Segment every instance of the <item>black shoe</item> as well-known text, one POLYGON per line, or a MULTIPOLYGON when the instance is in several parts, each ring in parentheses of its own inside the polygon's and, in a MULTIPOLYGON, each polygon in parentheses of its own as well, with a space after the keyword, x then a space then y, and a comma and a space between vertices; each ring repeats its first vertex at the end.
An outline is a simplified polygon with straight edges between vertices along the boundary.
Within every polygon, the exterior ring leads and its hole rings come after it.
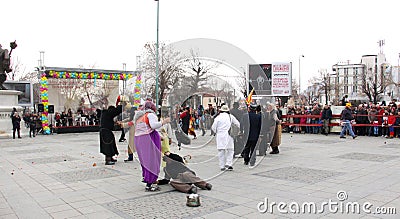
POLYGON ((132 159, 128 159, 130 158, 126 159, 125 158, 124 162, 130 162, 134 160, 132 159))
POLYGON ((212 189, 212 185, 209 183, 207 183, 205 187, 207 190, 211 190, 212 189))
POLYGON ((347 137, 343 136, 340 136, 340 138, 345 139, 347 137))
POLYGON ((356 135, 352 137, 354 138, 353 139, 357 138, 359 136, 356 135))
POLYGON ((191 188, 188 192, 188 194, 197 194, 197 187, 193 187, 195 186, 191 187, 191 188))
POLYGON ((117 159, 111 158, 112 163, 113 162, 117 162, 117 159))
POLYGON ((245 161, 244 160, 244 165, 248 165, 250 163, 245 161))
POLYGON ((18 137, 18 139, 21 139, 21 137, 18 137))
POLYGON ((279 152, 280 151, 274 150, 269 153, 270 154, 279 154, 279 152))
POLYGON ((163 179, 158 181, 158 185, 164 185, 168 184, 170 180, 166 179, 163 179))
POLYGON ((229 166, 225 169, 227 169, 227 171, 233 171, 233 167, 231 166, 229 166))
POLYGON ((105 165, 114 165, 116 163, 112 161, 107 161, 106 160, 105 165))

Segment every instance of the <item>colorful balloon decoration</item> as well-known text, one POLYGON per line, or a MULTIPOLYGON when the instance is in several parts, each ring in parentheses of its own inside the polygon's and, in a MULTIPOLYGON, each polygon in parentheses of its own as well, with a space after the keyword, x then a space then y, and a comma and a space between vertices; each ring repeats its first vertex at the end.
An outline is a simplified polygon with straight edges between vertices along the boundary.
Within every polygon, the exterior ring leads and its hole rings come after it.
POLYGON ((110 74, 102 73, 99 74, 94 72, 79 72, 55 71, 51 70, 48 75, 50 77, 55 78, 59 78, 86 79, 94 79, 113 80, 125 80, 130 79, 134 76, 132 74, 120 73, 114 73, 110 74))
POLYGON ((138 107, 140 104, 140 95, 142 83, 141 76, 141 74, 139 74, 136 79, 136 81, 134 89, 134 106, 138 107))
MULTIPOLYGON (((123 72, 110 74, 105 73, 87 72, 77 72, 59 71, 55 71, 51 70, 47 75, 44 71, 41 75, 40 83, 41 101, 44 106, 44 111, 41 115, 42 128, 44 134, 52 134, 49 126, 48 115, 48 108, 49 104, 48 93, 48 81, 47 77, 63 79, 93 79, 96 87, 96 79, 109 80, 127 80, 132 78, 133 76, 132 74, 128 74, 123 72)), ((135 106, 139 106, 140 102, 141 75, 137 77, 135 88, 135 106)))
POLYGON ((44 112, 42 112, 41 117, 42 127, 44 135, 45 134, 51 134, 51 133, 48 122, 48 104, 49 106, 48 97, 48 81, 45 73, 44 72, 41 76, 40 84, 41 84, 40 90, 41 94, 41 101, 44 106, 44 112))

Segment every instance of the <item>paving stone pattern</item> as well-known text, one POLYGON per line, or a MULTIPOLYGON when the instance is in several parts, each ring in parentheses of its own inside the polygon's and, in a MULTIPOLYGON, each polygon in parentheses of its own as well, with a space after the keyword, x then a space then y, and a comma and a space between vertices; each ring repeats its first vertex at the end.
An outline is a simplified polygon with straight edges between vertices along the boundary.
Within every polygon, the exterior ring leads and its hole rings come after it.
POLYGON ((385 144, 380 147, 384 148, 389 148, 400 149, 400 144, 390 143, 389 144, 385 144))
POLYGON ((318 141, 312 140, 303 141, 302 143, 319 144, 317 145, 328 144, 333 144, 338 143, 338 141, 332 140, 319 139, 318 141))
POLYGON ((85 181, 90 180, 101 179, 125 175, 124 173, 116 170, 103 167, 96 168, 94 167, 90 169, 78 170, 74 171, 51 174, 51 176, 55 178, 64 183, 68 183, 80 181, 85 181))
POLYGON ((384 162, 399 158, 399 156, 389 155, 377 154, 359 153, 348 153, 343 155, 337 156, 335 158, 347 159, 354 160, 367 161, 380 162, 384 162))
POLYGON ((279 147, 279 150, 282 151, 289 151, 296 150, 299 148, 292 147, 283 146, 279 147))
POLYGON ((50 151, 47 149, 43 149, 44 148, 40 149, 34 149, 20 150, 8 151, 8 153, 15 154, 26 154, 39 153, 46 152, 50 151))
POLYGON ((140 197, 116 201, 104 205, 104 206, 115 213, 124 218, 192 218, 224 210, 225 209, 236 206, 237 205, 226 201, 205 196, 200 194, 200 200, 201 206, 197 207, 186 207, 186 194, 175 191, 170 192, 158 192, 153 195, 142 196, 140 197), (155 206, 149 210, 149 206, 155 206))
POLYGON ((55 156, 51 157, 47 157, 39 158, 29 159, 25 160, 26 162, 34 164, 44 164, 53 163, 64 162, 69 161, 78 160, 78 159, 68 156, 55 156))
POLYGON ((207 155, 192 155, 192 158, 188 161, 190 165, 191 164, 207 162, 213 160, 218 160, 218 157, 217 156, 207 155))
POLYGON ((344 173, 331 171, 314 169, 306 168, 292 166, 290 167, 285 167, 268 171, 252 174, 254 175, 272 178, 277 179, 292 181, 296 182, 307 183, 311 184, 319 182, 325 180, 325 179, 341 175, 344 173))

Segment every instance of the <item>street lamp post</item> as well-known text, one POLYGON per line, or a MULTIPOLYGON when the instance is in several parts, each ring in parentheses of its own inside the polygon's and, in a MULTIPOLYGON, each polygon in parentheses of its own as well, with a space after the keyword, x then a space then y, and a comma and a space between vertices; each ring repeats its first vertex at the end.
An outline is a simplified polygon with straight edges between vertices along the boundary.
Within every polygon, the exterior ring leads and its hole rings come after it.
POLYGON ((301 92, 301 58, 303 57, 304 59, 304 55, 300 55, 299 58, 299 96, 301 92))
POLYGON ((156 103, 155 103, 158 110, 159 93, 158 95, 159 85, 159 50, 159 0, 154 0, 157 1, 157 26, 156 43, 156 85, 155 89, 156 97, 156 103))
MULTIPOLYGON (((124 78, 123 82, 122 80, 123 83, 123 87, 122 94, 125 95, 126 85, 126 79, 124 78)), ((126 63, 122 63, 123 67, 124 74, 126 71, 126 63)))

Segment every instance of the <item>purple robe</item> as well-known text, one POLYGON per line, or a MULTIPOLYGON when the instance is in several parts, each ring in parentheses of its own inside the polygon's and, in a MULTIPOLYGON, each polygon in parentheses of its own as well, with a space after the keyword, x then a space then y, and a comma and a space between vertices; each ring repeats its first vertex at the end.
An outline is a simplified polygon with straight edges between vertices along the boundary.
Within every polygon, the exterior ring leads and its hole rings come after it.
POLYGON ((161 155, 161 139, 159 134, 155 129, 149 134, 139 136, 135 136, 134 142, 135 142, 136 149, 142 168, 142 175, 146 183, 153 183, 157 180, 160 171, 161 155))

